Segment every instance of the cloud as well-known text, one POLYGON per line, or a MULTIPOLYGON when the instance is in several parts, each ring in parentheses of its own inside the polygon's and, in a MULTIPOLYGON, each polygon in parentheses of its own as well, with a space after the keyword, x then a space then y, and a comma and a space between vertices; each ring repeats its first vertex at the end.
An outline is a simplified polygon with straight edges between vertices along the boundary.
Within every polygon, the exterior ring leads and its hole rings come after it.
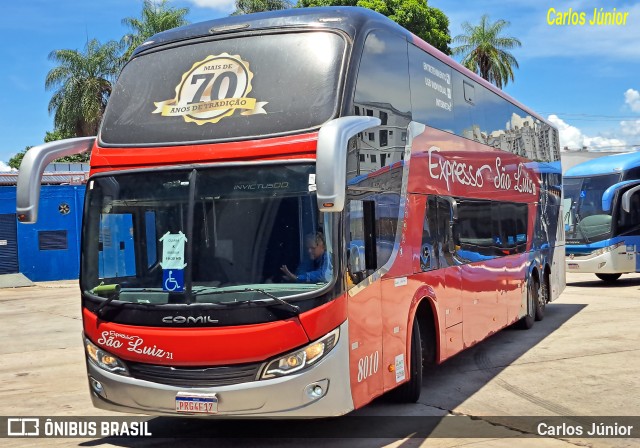
MULTIPOLYGON (((591 137, 584 134, 581 130, 574 126, 568 124, 556 115, 549 115, 548 120, 556 126, 559 132, 560 144, 561 149, 567 148, 571 150, 580 149, 584 147, 591 151, 618 150, 625 150, 627 145, 626 141, 618 138, 612 138, 600 136, 591 137)), ((637 129, 640 133, 640 120, 637 120, 637 129)))
POLYGON ((576 149, 584 147, 584 137, 579 129, 566 123, 556 115, 550 115, 547 119, 556 126, 559 132, 560 146, 563 150, 566 147, 570 149, 576 149))
POLYGON ((0 172, 2 172, 15 171, 15 170, 4 163, 5 162, 0 161, 0 172))
POLYGON ((235 9, 235 0, 187 0, 192 3, 197 7, 213 9, 221 12, 231 14, 235 9))
POLYGON ((632 89, 628 89, 624 94, 625 99, 625 103, 630 107, 632 111, 636 112, 640 112, 640 92, 636 90, 632 89))
POLYGON ((637 138, 640 137, 640 119, 636 120, 628 121, 622 121, 620 124, 622 132, 624 135, 637 138))

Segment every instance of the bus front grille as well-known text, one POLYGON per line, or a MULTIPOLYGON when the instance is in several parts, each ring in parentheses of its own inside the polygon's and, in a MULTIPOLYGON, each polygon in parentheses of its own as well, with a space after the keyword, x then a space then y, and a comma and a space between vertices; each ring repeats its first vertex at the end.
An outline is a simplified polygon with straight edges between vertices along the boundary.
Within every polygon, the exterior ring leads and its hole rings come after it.
POLYGON ((181 387, 207 387, 224 386, 248 382, 255 381, 263 363, 258 363, 205 367, 174 367, 128 362, 127 364, 131 377, 138 379, 166 385, 181 387))

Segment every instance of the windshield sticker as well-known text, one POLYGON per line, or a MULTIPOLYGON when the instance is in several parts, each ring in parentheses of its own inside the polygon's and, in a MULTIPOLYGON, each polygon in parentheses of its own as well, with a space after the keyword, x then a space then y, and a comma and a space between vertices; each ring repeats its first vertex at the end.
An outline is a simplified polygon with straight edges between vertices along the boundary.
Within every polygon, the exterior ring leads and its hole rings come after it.
POLYGON ((249 63, 243 60, 237 55, 222 54, 215 56, 211 55, 193 65, 190 70, 184 73, 181 82, 175 87, 176 94, 175 98, 154 103, 156 108, 152 113, 158 113, 164 116, 182 116, 186 122, 193 122, 199 125, 207 123, 216 123, 226 117, 233 115, 236 110, 241 109, 241 115, 267 114, 264 107, 268 102, 261 102, 247 96, 251 92, 253 75, 249 68, 249 63))
POLYGON ((184 291, 184 269, 187 265, 184 258, 184 249, 187 238, 181 231, 175 235, 168 232, 161 237, 159 241, 162 243, 162 255, 161 266, 163 270, 163 281, 162 279, 163 290, 173 292, 180 292, 184 291))

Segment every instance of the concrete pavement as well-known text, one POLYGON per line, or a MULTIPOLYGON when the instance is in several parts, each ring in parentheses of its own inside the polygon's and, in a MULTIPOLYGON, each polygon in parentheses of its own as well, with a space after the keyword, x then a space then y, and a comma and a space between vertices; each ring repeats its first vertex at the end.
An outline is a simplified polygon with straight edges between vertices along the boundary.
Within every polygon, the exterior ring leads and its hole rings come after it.
MULTIPOLYGON (((431 416, 462 415, 455 423, 464 426, 463 433, 468 434, 473 424, 481 435, 484 427, 498 430, 497 437, 479 439, 438 438, 434 436, 452 430, 444 423, 427 438, 394 437, 326 439, 322 438, 286 439, 288 428, 296 434, 314 426, 314 421, 242 423, 160 418, 151 419, 151 424, 172 430, 175 439, 4 439, 2 446, 111 446, 144 447, 200 445, 204 442, 197 438, 181 439, 180 434, 198 437, 242 435, 247 438, 215 439, 215 446, 347 446, 365 447, 470 446, 478 447, 535 446, 563 447, 575 445, 601 447, 640 446, 639 439, 528 438, 525 429, 508 416, 640 416, 640 358, 637 343, 640 339, 640 275, 624 275, 615 285, 607 285, 588 274, 568 274, 568 286, 560 299, 547 307, 546 318, 528 331, 506 329, 428 372, 419 405, 397 405, 381 399, 351 415, 358 417, 373 416, 372 424, 402 425, 402 416, 431 416), (282 429, 282 436, 257 440, 251 438, 252 430, 264 432, 272 428, 282 429)), ((34 287, 0 290, 0 405, 3 415, 26 416, 100 416, 117 415, 92 408, 89 396, 81 337, 80 303, 77 281, 38 283, 34 287)), ((329 433, 333 436, 346 421, 338 419, 328 423, 329 433)))

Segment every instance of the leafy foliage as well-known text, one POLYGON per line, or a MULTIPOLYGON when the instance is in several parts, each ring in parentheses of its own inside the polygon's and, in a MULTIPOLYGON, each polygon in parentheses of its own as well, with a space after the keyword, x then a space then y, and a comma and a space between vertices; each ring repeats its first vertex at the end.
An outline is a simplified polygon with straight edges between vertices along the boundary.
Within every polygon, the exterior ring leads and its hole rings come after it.
POLYGON ((446 15, 439 9, 428 6, 427 0, 298 0, 298 7, 329 6, 357 6, 371 9, 386 16, 432 45, 439 50, 446 54, 452 54, 449 46, 451 39, 449 31, 449 21, 446 15))
POLYGON ((21 163, 23 158, 26 153, 33 146, 26 146, 24 150, 16 154, 12 157, 9 160, 7 164, 10 167, 15 169, 19 169, 21 163))
POLYGON ((293 3, 288 0, 235 0, 236 11, 231 15, 239 15, 267 11, 287 9, 292 7, 293 3))
POLYGON ((49 55, 49 59, 59 64, 48 72, 45 82, 45 87, 49 90, 55 90, 48 107, 49 112, 54 114, 54 126, 66 135, 83 136, 88 136, 96 134, 112 89, 112 81, 118 74, 118 46, 116 42, 112 41, 102 45, 96 39, 88 41, 83 52, 68 49, 52 51, 49 55))
POLYGON ((500 34, 509 26, 510 22, 501 19, 491 23, 487 15, 482 15, 479 25, 473 26, 466 21, 461 25, 464 33, 455 37, 453 41, 462 45, 453 48, 453 54, 463 56, 460 63, 486 80, 495 84, 498 88, 502 88, 510 81, 514 81, 513 69, 519 67, 516 59, 508 50, 521 46, 521 42, 516 37, 505 37, 500 34))
MULTIPOLYGON (((75 135, 59 130, 55 130, 53 131, 47 131, 44 139, 44 143, 75 137, 75 135)), ((55 160, 56 162, 79 163, 89 163, 90 153, 86 151, 86 153, 63 157, 55 160)), ((27 151, 34 146, 27 146, 24 150, 16 154, 6 164, 12 168, 19 169, 21 163, 27 151)))
POLYGON ((135 48, 144 43, 147 39, 156 34, 174 28, 185 25, 189 23, 185 18, 189 11, 189 8, 177 8, 168 6, 168 0, 161 0, 158 4, 151 0, 144 0, 143 7, 140 18, 127 17, 122 20, 122 24, 130 28, 133 32, 124 36, 121 40, 121 45, 126 49, 121 60, 125 62, 130 58, 135 48))

